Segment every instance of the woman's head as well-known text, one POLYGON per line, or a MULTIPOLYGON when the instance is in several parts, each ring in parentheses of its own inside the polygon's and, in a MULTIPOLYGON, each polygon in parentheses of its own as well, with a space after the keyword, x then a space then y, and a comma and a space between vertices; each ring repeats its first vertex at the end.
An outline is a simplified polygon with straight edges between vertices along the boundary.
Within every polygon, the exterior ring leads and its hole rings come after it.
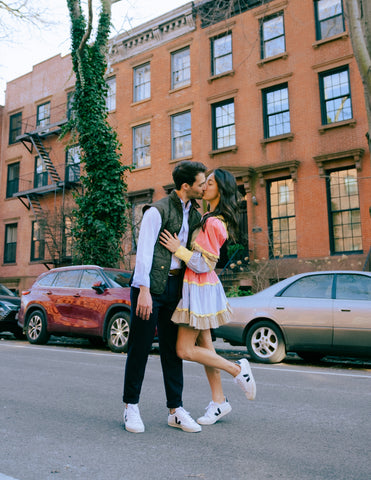
POLYGON ((237 231, 239 218, 238 197, 238 190, 236 181, 233 175, 228 171, 221 169, 217 169, 208 176, 206 189, 203 198, 211 204, 213 210, 205 217, 222 215, 227 223, 230 235, 234 237, 237 231))

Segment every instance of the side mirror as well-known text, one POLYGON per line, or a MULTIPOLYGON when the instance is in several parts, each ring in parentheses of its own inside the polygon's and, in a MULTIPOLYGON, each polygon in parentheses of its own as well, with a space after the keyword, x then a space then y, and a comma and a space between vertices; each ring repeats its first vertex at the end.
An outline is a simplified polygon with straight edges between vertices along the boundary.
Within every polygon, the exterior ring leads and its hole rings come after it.
POLYGON ((99 294, 105 293, 104 292, 107 288, 105 284, 101 282, 96 282, 98 283, 93 284, 92 288, 99 294))

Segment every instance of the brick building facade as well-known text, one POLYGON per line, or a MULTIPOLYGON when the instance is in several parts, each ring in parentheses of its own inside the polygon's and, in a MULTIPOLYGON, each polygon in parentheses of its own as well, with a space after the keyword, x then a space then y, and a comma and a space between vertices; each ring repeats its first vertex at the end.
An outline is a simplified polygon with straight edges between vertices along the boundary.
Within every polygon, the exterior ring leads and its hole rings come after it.
MULTIPOLYGON (((172 187, 171 171, 178 161, 185 159, 201 161, 211 169, 221 167, 230 170, 236 177, 242 197, 241 208, 242 243, 245 247, 244 258, 249 258, 249 265, 241 264, 246 285, 261 275, 270 281, 303 271, 336 268, 356 269, 369 268, 368 256, 371 244, 371 161, 366 137, 367 123, 363 87, 347 30, 341 0, 328 1, 273 0, 236 2, 243 10, 215 12, 207 1, 191 2, 111 40, 107 73, 109 121, 117 131, 122 147, 122 162, 134 167, 127 178, 134 230, 125 240, 126 266, 131 268, 135 260, 135 235, 142 205, 165 195, 172 187)), ((27 287, 46 267, 71 262, 71 241, 69 230, 74 191, 79 191, 79 147, 66 139, 59 141, 58 134, 70 112, 68 102, 73 92, 73 79, 70 57, 56 56, 34 67, 32 72, 8 83, 2 118, 0 192, 0 237, 1 241, 0 282, 19 290, 27 287)))

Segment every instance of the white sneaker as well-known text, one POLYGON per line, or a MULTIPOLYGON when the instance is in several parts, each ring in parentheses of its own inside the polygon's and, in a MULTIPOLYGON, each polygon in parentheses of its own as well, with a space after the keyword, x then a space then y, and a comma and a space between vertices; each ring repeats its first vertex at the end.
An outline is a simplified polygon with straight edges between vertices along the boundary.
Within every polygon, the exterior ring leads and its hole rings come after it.
POLYGON ((232 408, 230 404, 226 398, 224 403, 216 403, 212 401, 209 404, 206 408, 206 413, 201 417, 197 419, 197 423, 204 425, 211 425, 215 423, 230 412, 232 408))
POLYGON ((145 428, 140 415, 138 404, 129 404, 125 407, 123 416, 125 428, 128 431, 134 433, 141 433, 145 431, 145 428))
POLYGON ((182 407, 177 407, 174 414, 169 413, 168 418, 168 425, 172 427, 180 428, 186 432, 197 432, 201 431, 201 426, 196 423, 192 418, 189 413, 182 407))
POLYGON ((235 362, 241 366, 241 372, 234 378, 234 382, 239 385, 244 392, 246 396, 249 400, 254 400, 256 395, 256 385, 249 363, 246 359, 242 359, 235 362))

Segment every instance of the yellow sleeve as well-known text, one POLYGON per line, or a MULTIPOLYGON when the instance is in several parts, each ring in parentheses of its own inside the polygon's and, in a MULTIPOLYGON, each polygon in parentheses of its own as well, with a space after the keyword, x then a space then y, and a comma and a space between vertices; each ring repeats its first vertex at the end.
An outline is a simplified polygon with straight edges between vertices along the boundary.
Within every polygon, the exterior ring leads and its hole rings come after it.
POLYGON ((187 264, 190 260, 193 254, 193 252, 182 246, 180 246, 176 251, 174 254, 176 257, 182 260, 187 264))

